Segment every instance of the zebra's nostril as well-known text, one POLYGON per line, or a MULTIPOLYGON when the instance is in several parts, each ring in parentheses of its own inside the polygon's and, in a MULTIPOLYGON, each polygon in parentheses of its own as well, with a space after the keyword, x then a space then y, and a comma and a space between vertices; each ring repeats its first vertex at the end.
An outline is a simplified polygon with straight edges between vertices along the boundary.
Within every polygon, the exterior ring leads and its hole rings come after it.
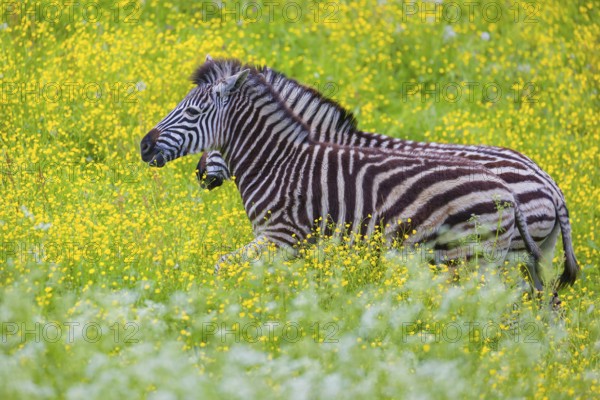
POLYGON ((142 153, 143 154, 147 154, 151 152, 155 147, 156 142, 160 133, 157 129, 154 128, 143 138, 140 144, 140 149, 142 153))
POLYGON ((140 150, 142 161, 147 162, 151 161, 152 158, 156 149, 156 141, 157 131, 153 129, 141 140, 140 145, 140 150))
POLYGON ((140 145, 140 149, 142 153, 143 154, 147 154, 151 152, 154 147, 154 145, 152 141, 149 137, 145 137, 142 141, 140 145))

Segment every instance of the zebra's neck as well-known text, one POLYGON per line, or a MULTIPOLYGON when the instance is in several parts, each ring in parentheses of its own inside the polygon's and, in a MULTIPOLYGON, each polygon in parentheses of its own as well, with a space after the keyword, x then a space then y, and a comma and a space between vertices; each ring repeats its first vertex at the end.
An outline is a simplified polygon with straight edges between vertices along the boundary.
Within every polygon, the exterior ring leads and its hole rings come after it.
POLYGON ((258 79, 250 85, 248 90, 239 96, 240 104, 230 106, 237 111, 232 112, 224 128, 228 134, 221 151, 238 185, 249 181, 253 176, 257 176, 266 166, 277 167, 285 163, 291 162, 293 158, 297 156, 300 149, 309 142, 309 130, 305 123, 289 110, 286 105, 263 79, 258 79))

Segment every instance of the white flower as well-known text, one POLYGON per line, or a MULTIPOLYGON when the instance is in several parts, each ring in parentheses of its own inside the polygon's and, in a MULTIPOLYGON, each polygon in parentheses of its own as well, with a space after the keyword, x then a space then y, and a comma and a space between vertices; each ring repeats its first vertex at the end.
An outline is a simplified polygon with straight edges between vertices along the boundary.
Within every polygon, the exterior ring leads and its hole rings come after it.
POLYGON ((482 40, 489 41, 490 39, 490 33, 488 32, 482 32, 480 36, 482 40))
POLYGON ((45 231, 49 229, 52 225, 51 223, 40 223, 36 225, 35 224, 34 229, 38 230, 42 230, 45 231))
POLYGON ((22 205, 20 208, 24 215, 24 216, 33 220, 34 219, 34 215, 29 211, 25 205, 22 205))
POLYGON ((456 33, 451 25, 446 25, 444 28, 443 39, 445 40, 449 40, 455 38, 457 35, 457 33, 456 33))
POLYGON ((520 64, 517 66, 517 70, 523 72, 529 73, 531 69, 531 68, 529 64, 520 64))

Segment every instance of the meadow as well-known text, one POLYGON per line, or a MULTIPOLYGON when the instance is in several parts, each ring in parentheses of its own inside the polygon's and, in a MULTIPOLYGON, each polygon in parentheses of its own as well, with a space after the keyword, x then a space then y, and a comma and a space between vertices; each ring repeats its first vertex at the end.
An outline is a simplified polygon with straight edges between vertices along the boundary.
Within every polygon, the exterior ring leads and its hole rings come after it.
MULTIPOLYGON (((600 397, 600 306, 599 296, 600 230, 600 5, 593 1, 549 1, 415 2, 375 1, 266 2, 104 1, 81 3, 27 0, 1 3, 0 28, 0 353, 0 398, 142 398, 161 399, 194 398, 506 398, 567 399, 600 397), (207 54, 268 65, 332 97, 354 113, 361 129, 416 140, 507 146, 528 155, 554 178, 564 192, 570 212, 575 250, 582 271, 576 284, 561 291, 562 308, 555 312, 545 305, 553 294, 550 286, 539 301, 522 294, 519 269, 510 265, 484 276, 475 265, 464 265, 458 283, 449 283, 443 266, 433 269, 417 255, 374 251, 371 242, 355 247, 329 240, 293 259, 272 251, 261 259, 236 259, 215 278, 212 268, 220 256, 252 240, 252 231, 233 181, 211 192, 200 188, 194 174, 199 155, 182 158, 161 169, 150 168, 140 160, 139 141, 192 87, 188 78, 207 54)), ((561 245, 544 267, 545 280, 551 283, 563 269, 561 245)))

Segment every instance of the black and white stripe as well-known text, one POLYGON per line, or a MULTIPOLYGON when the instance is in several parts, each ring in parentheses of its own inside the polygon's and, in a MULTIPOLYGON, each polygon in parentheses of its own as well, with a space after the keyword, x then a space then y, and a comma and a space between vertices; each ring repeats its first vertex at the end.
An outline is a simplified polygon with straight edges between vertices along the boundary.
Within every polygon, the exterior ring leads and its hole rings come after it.
MULTIPOLYGON (((503 263, 516 229, 528 238, 517 201, 509 187, 489 170, 475 163, 441 155, 414 156, 399 152, 372 148, 350 147, 312 141, 308 126, 290 110, 260 73, 252 67, 243 67, 236 61, 215 61, 209 60, 193 75, 196 86, 177 107, 141 140, 142 159, 159 167, 180 156, 205 150, 219 150, 233 175, 257 238, 245 248, 256 248, 267 242, 282 246, 295 246, 318 228, 325 234, 332 234, 336 227, 348 232, 369 235, 382 226, 385 237, 390 244, 395 241, 407 245, 418 243, 433 250, 432 257, 437 261, 474 256, 479 249, 466 245, 477 231, 481 244, 496 250, 494 263, 503 263), (417 233, 406 239, 403 234, 413 230, 417 233)), ((536 256, 534 243, 530 250, 536 256)))
MULTIPOLYGON (((490 146, 445 144, 413 141, 393 138, 358 130, 353 116, 335 102, 324 97, 318 92, 297 82, 274 70, 264 67, 261 72, 267 81, 291 110, 310 127, 310 138, 316 141, 334 143, 342 145, 395 150, 412 153, 419 158, 422 154, 458 157, 483 165, 504 181, 516 196, 527 223, 528 231, 543 251, 546 259, 552 260, 559 230, 561 231, 565 256, 565 269, 560 279, 559 285, 572 284, 576 279, 578 268, 572 245, 571 232, 568 213, 563 194, 552 178, 528 157, 511 149, 490 146)), ((230 173, 218 150, 204 153, 198 165, 198 176, 201 182, 203 176, 212 181, 206 185, 210 189, 219 186, 223 180, 229 179, 230 173)), ((518 230, 511 244, 511 259, 520 259, 526 246, 518 230)))

